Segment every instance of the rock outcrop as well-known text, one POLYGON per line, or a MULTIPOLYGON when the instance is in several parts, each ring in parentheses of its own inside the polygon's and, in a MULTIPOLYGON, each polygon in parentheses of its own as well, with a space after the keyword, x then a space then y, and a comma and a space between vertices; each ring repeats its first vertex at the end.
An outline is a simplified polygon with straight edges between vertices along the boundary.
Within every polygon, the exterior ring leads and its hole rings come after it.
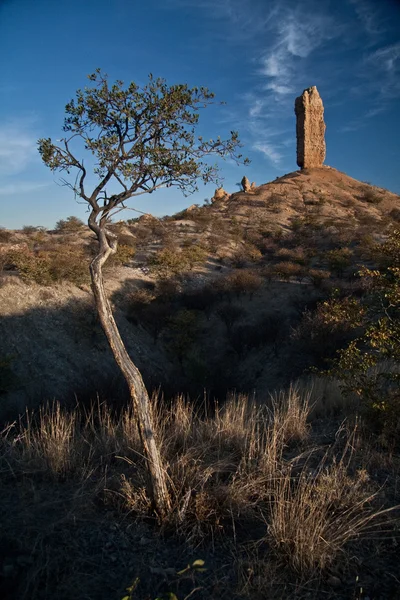
POLYGON ((213 197, 211 200, 212 203, 216 201, 226 200, 228 199, 230 195, 221 187, 216 189, 213 197))
POLYGON ((250 192, 251 188, 252 190, 251 185, 249 179, 245 176, 244 176, 241 181, 242 188, 244 192, 250 192))
POLYGON ((297 146, 297 163, 300 168, 305 169, 318 167, 322 166, 326 156, 325 133, 324 110, 323 103, 315 85, 304 90, 302 94, 295 101, 296 126, 297 146))

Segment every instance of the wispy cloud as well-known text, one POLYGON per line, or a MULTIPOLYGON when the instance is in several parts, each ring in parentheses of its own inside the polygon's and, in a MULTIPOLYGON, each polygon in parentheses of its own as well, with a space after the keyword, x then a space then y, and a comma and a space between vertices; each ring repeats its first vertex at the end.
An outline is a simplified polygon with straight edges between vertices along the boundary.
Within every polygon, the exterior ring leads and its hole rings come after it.
POLYGON ((253 149, 258 151, 265 155, 270 161, 276 165, 280 163, 283 157, 281 153, 276 150, 270 143, 262 142, 257 142, 253 145, 253 149))
POLYGON ((33 130, 34 119, 32 117, 0 123, 0 175, 14 175, 23 172, 37 154, 36 145, 36 136, 33 130))
POLYGON ((52 182, 45 183, 33 182, 20 182, 16 183, 1 185, 0 183, 0 195, 10 195, 30 193, 49 186, 52 185, 52 182))
POLYGON ((350 4, 353 5, 356 14, 367 34, 374 36, 384 33, 384 29, 381 20, 380 15, 377 9, 377 3, 373 3, 369 0, 350 0, 350 4))

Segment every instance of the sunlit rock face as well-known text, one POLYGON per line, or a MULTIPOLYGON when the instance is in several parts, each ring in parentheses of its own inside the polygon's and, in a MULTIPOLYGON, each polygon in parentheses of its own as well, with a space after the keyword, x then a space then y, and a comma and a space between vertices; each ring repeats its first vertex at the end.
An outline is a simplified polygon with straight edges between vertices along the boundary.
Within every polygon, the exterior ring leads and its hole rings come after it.
POLYGON ((324 108, 323 103, 315 85, 304 90, 301 96, 297 97, 295 101, 296 126, 297 146, 297 163, 300 168, 305 169, 319 167, 323 165, 326 155, 325 132, 326 126, 324 120, 324 108))

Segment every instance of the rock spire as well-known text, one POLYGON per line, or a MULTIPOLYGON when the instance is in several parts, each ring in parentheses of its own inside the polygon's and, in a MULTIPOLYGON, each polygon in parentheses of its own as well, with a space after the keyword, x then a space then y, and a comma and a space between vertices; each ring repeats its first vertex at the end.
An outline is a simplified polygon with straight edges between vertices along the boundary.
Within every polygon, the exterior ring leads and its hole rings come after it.
POLYGON ((297 97, 295 101, 296 126, 297 146, 297 165, 303 169, 318 167, 322 166, 326 156, 325 133, 326 126, 323 118, 324 112, 323 102, 315 85, 304 90, 301 96, 297 97))

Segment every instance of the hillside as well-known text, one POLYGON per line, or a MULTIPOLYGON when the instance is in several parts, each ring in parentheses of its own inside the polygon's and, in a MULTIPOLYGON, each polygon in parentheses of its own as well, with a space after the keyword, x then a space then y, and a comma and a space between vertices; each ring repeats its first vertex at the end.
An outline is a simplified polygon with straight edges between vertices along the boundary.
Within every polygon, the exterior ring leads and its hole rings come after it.
MULTIPOLYGON (((400 199, 397 195, 356 180, 329 167, 289 173, 248 193, 241 191, 202 207, 194 206, 176 215, 159 220, 149 216, 113 226, 120 232, 121 258, 106 273, 107 286, 117 310, 117 317, 130 352, 143 370, 149 386, 154 389, 162 384, 167 394, 183 391, 196 395, 205 387, 212 393, 222 397, 228 389, 256 390, 262 395, 300 375, 312 359, 293 357, 298 350, 291 336, 305 309, 328 295, 333 287, 355 287, 354 273, 367 262, 370 245, 396 227, 400 213, 400 199), (168 325, 168 319, 177 315, 179 328, 182 309, 192 311, 192 339, 179 340, 168 325), (225 323, 221 311, 231 299, 232 294, 233 300, 232 323, 225 323), (264 338, 254 335, 261 325, 269 334, 264 338), (183 355, 175 347, 184 344, 183 355), (206 320, 199 313, 208 310, 206 320), (209 356, 219 356, 211 364, 209 356), (282 366, 291 363, 289 371, 282 366)), ((38 231, 28 227, 25 231, 3 232, 0 250, 3 266, 1 278, 0 303, 2 316, 0 354, 7 359, 7 380, 3 387, 3 412, 16 401, 18 408, 49 398, 73 398, 77 392, 86 398, 111 385, 117 391, 119 377, 95 316, 87 272, 94 241, 87 230, 52 232, 38 231), (43 265, 49 257, 57 262, 55 276, 50 277, 43 265), (13 258, 20 254, 20 270, 13 258)))
MULTIPOLYGON (((85 225, 73 218, 60 222, 53 232, 27 226, 19 231, 0 230, 0 384, 2 435, 0 442, 1 512, 0 593, 6 598, 90 597, 105 600, 122 597, 127 586, 133 585, 136 598, 175 597, 327 599, 395 598, 399 594, 396 510, 399 503, 398 418, 397 405, 385 401, 396 398, 396 387, 384 380, 385 402, 371 406, 343 393, 340 380, 315 375, 329 367, 332 358, 362 331, 360 317, 373 305, 368 287, 358 273, 364 266, 387 268, 387 244, 399 224, 400 196, 356 180, 328 167, 290 173, 271 182, 159 219, 147 215, 111 225, 119 235, 119 251, 105 272, 106 286, 123 338, 149 389, 158 393, 156 425, 174 505, 161 531, 155 523, 146 485, 147 471, 128 395, 96 317, 87 269, 97 243, 85 225), (40 406, 40 411, 17 415, 40 406)), ((384 375, 396 373, 397 365, 384 360, 384 375)))

